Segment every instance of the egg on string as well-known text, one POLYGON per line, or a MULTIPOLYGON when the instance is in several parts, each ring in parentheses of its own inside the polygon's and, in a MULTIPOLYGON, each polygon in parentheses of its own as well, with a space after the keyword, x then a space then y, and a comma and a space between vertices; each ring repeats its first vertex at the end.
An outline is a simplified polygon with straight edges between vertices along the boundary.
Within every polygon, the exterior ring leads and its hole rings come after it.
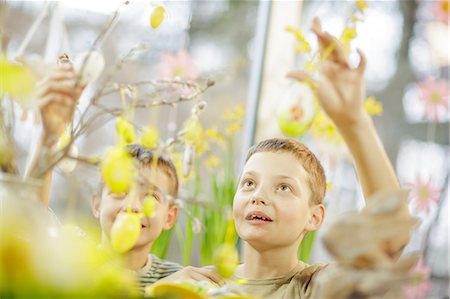
POLYGON ((283 96, 277 109, 276 118, 280 129, 283 134, 289 137, 299 137, 305 134, 310 127, 314 119, 317 110, 316 97, 309 84, 301 82, 296 82, 289 86, 283 96))

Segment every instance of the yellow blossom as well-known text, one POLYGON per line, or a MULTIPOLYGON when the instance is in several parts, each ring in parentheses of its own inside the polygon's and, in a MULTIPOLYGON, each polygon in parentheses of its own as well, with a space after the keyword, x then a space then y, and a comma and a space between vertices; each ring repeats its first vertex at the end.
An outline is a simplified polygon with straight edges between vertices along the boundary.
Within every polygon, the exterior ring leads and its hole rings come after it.
POLYGON ((224 141, 224 136, 220 133, 218 132, 217 128, 210 128, 205 131, 205 135, 210 138, 217 141, 221 142, 224 141))
POLYGON ((135 133, 134 126, 127 120, 123 117, 119 117, 117 120, 116 126, 116 130, 119 140, 119 144, 128 144, 132 143, 135 139, 135 133))
POLYGON ((221 163, 220 159, 215 155, 211 154, 204 160, 204 163, 205 167, 211 170, 217 168, 221 163))
POLYGON ((184 134, 184 139, 186 143, 194 144, 194 145, 198 143, 202 137, 203 133, 203 129, 198 117, 194 116, 191 117, 185 121, 183 128, 184 134))
POLYGON ((345 28, 341 36, 341 41, 342 39, 347 40, 351 40, 355 38, 356 38, 357 34, 356 27, 354 26, 349 26, 345 28))
POLYGON ((140 144, 144 147, 149 149, 156 148, 158 145, 159 138, 159 134, 158 130, 155 127, 151 126, 150 127, 146 127, 144 128, 140 138, 139 143, 140 144))
POLYGON ((326 182, 326 190, 330 190, 332 186, 331 182, 326 182))
POLYGON ((231 123, 227 126, 226 131, 228 135, 232 135, 237 132, 239 132, 242 128, 242 123, 232 122, 234 123, 231 123))
POLYGON ((242 104, 238 105, 232 109, 226 108, 224 111, 223 118, 227 121, 229 122, 226 129, 226 134, 231 135, 241 130, 242 128, 243 119, 245 114, 245 106, 242 104))
POLYGON ((359 11, 363 13, 367 7, 368 5, 368 4, 367 0, 356 0, 356 5, 359 11))
POLYGON ((28 67, 21 65, 9 62, 6 58, 0 56, 0 72, 1 76, 0 85, 0 94, 7 94, 11 99, 16 101, 23 106, 28 106, 33 98, 32 96, 34 92, 36 84, 36 78, 32 71, 28 67))
POLYGON ((325 114, 323 111, 319 111, 316 115, 313 122, 311 129, 313 136, 326 138, 328 141, 338 143, 338 144, 342 142, 343 141, 341 136, 332 122, 325 114))
POLYGON ((371 96, 366 99, 364 103, 364 108, 369 115, 382 115, 383 111, 383 106, 375 97, 371 96))
POLYGON ((317 70, 318 68, 317 64, 310 60, 308 60, 305 64, 304 69, 308 71, 313 72, 317 70))
POLYGON ((295 47, 296 51, 302 53, 300 52, 304 52, 309 53, 311 50, 311 48, 309 44, 305 38, 301 30, 296 28, 294 28, 291 26, 287 26, 285 30, 288 32, 294 33, 294 34, 296 38, 299 43, 295 47))

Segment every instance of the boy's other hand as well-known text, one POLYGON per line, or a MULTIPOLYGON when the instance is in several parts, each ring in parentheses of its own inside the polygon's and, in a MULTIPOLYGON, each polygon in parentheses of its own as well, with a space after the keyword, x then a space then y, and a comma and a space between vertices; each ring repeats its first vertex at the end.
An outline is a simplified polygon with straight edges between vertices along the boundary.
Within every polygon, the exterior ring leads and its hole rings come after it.
POLYGON ((188 266, 158 281, 161 282, 170 282, 183 280, 206 281, 210 281, 216 284, 220 284, 222 280, 221 276, 209 269, 201 268, 190 266, 188 266))
POLYGON ((76 82, 76 75, 71 65, 64 64, 56 67, 52 70, 50 74, 39 82, 37 88, 37 101, 40 109, 44 133, 45 138, 52 144, 56 143, 68 124, 72 119, 78 100, 85 86, 75 86, 76 82))
MULTIPOLYGON (((315 83, 317 83, 316 95, 321 106, 328 115, 339 128, 344 128, 349 125, 354 125, 367 116, 364 110, 363 103, 365 96, 365 86, 364 73, 366 65, 366 59, 362 51, 358 49, 360 60, 359 64, 356 68, 352 68, 349 64, 347 55, 338 40, 328 33, 322 30, 320 22, 318 18, 314 18, 312 26, 312 31, 316 34, 319 44, 319 51, 322 59, 319 77, 315 83)), ((308 80, 312 81, 310 75, 303 71, 289 71, 287 77, 299 80, 308 80)))

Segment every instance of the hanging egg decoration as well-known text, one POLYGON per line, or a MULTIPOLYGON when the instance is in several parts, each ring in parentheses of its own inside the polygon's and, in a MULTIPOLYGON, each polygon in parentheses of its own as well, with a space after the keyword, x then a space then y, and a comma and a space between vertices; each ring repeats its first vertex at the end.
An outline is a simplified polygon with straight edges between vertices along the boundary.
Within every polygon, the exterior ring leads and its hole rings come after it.
POLYGON ((149 19, 150 26, 154 29, 158 28, 162 23, 166 17, 167 13, 165 7, 162 5, 158 5, 154 7, 150 15, 150 21, 149 19))
POLYGON ((301 82, 294 82, 287 90, 283 97, 277 110, 277 120, 279 127, 283 134, 289 137, 298 137, 304 135, 310 127, 316 114, 316 97, 309 84, 301 82))
POLYGON ((120 253, 126 252, 132 248, 136 243, 139 237, 141 230, 141 226, 140 215, 133 213, 119 213, 116 218, 111 229, 111 244, 113 249, 120 253))

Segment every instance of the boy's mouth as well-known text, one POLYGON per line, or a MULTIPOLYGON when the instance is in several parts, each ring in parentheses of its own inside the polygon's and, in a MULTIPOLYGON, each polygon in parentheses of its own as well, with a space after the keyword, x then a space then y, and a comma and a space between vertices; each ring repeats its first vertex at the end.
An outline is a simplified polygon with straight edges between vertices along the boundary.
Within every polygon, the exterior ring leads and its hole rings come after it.
POLYGON ((247 220, 258 222, 272 222, 273 220, 266 214, 260 211, 250 211, 245 218, 247 220))

